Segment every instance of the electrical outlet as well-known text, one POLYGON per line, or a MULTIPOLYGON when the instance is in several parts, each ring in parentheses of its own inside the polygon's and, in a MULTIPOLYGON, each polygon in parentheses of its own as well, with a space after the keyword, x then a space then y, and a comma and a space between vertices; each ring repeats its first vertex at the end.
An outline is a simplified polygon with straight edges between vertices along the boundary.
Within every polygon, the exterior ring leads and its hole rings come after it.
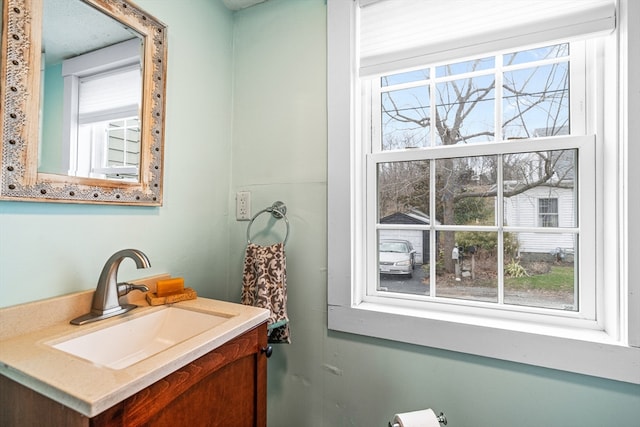
POLYGON ((236 220, 251 220, 251 193, 248 191, 241 191, 236 193, 236 220))

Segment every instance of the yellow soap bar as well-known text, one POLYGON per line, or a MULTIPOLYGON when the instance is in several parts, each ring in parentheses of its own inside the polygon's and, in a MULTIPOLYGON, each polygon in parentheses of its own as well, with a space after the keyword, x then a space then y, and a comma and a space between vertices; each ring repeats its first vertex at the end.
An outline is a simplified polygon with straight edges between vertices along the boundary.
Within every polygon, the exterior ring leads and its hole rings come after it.
POLYGON ((159 280, 157 283, 156 295, 159 297, 163 297, 169 295, 171 295, 183 292, 184 288, 184 278, 172 278, 170 279, 159 280))

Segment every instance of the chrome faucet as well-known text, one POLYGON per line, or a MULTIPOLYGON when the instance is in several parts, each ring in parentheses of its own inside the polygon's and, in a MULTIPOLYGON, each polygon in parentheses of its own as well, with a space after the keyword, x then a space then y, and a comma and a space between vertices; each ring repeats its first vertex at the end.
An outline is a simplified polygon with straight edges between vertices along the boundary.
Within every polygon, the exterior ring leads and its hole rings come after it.
POLYGON ((105 264, 99 278, 93 298, 91 312, 70 321, 72 324, 79 325, 104 319, 125 313, 137 307, 136 305, 130 304, 119 304, 119 297, 123 296, 134 290, 149 291, 148 287, 144 285, 137 285, 129 283, 117 283, 117 274, 120 263, 126 258, 130 258, 134 260, 138 269, 150 267, 150 262, 146 255, 140 251, 135 249, 125 249, 117 252, 110 257, 105 264))

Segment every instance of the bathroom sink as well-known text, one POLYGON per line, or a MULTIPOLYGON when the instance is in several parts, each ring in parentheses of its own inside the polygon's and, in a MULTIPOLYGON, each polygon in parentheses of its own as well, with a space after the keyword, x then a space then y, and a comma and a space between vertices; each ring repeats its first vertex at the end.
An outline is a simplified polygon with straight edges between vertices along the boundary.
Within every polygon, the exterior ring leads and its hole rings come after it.
POLYGON ((98 365, 114 369, 123 369, 158 353, 223 323, 232 316, 216 313, 205 313, 171 306, 143 315, 129 319, 111 326, 68 339, 48 344, 57 349, 89 361, 98 365))

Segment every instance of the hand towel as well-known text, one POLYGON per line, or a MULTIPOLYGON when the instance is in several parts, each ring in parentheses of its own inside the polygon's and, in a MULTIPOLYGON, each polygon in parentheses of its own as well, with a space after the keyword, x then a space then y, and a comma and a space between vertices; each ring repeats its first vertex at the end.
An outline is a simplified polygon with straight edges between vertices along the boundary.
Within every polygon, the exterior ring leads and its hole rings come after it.
POLYGON ((279 243, 269 246, 260 246, 249 242, 246 249, 241 300, 243 304, 269 309, 271 313, 267 325, 269 343, 290 343, 289 321, 286 308, 287 297, 286 282, 286 260, 283 243, 279 243))

